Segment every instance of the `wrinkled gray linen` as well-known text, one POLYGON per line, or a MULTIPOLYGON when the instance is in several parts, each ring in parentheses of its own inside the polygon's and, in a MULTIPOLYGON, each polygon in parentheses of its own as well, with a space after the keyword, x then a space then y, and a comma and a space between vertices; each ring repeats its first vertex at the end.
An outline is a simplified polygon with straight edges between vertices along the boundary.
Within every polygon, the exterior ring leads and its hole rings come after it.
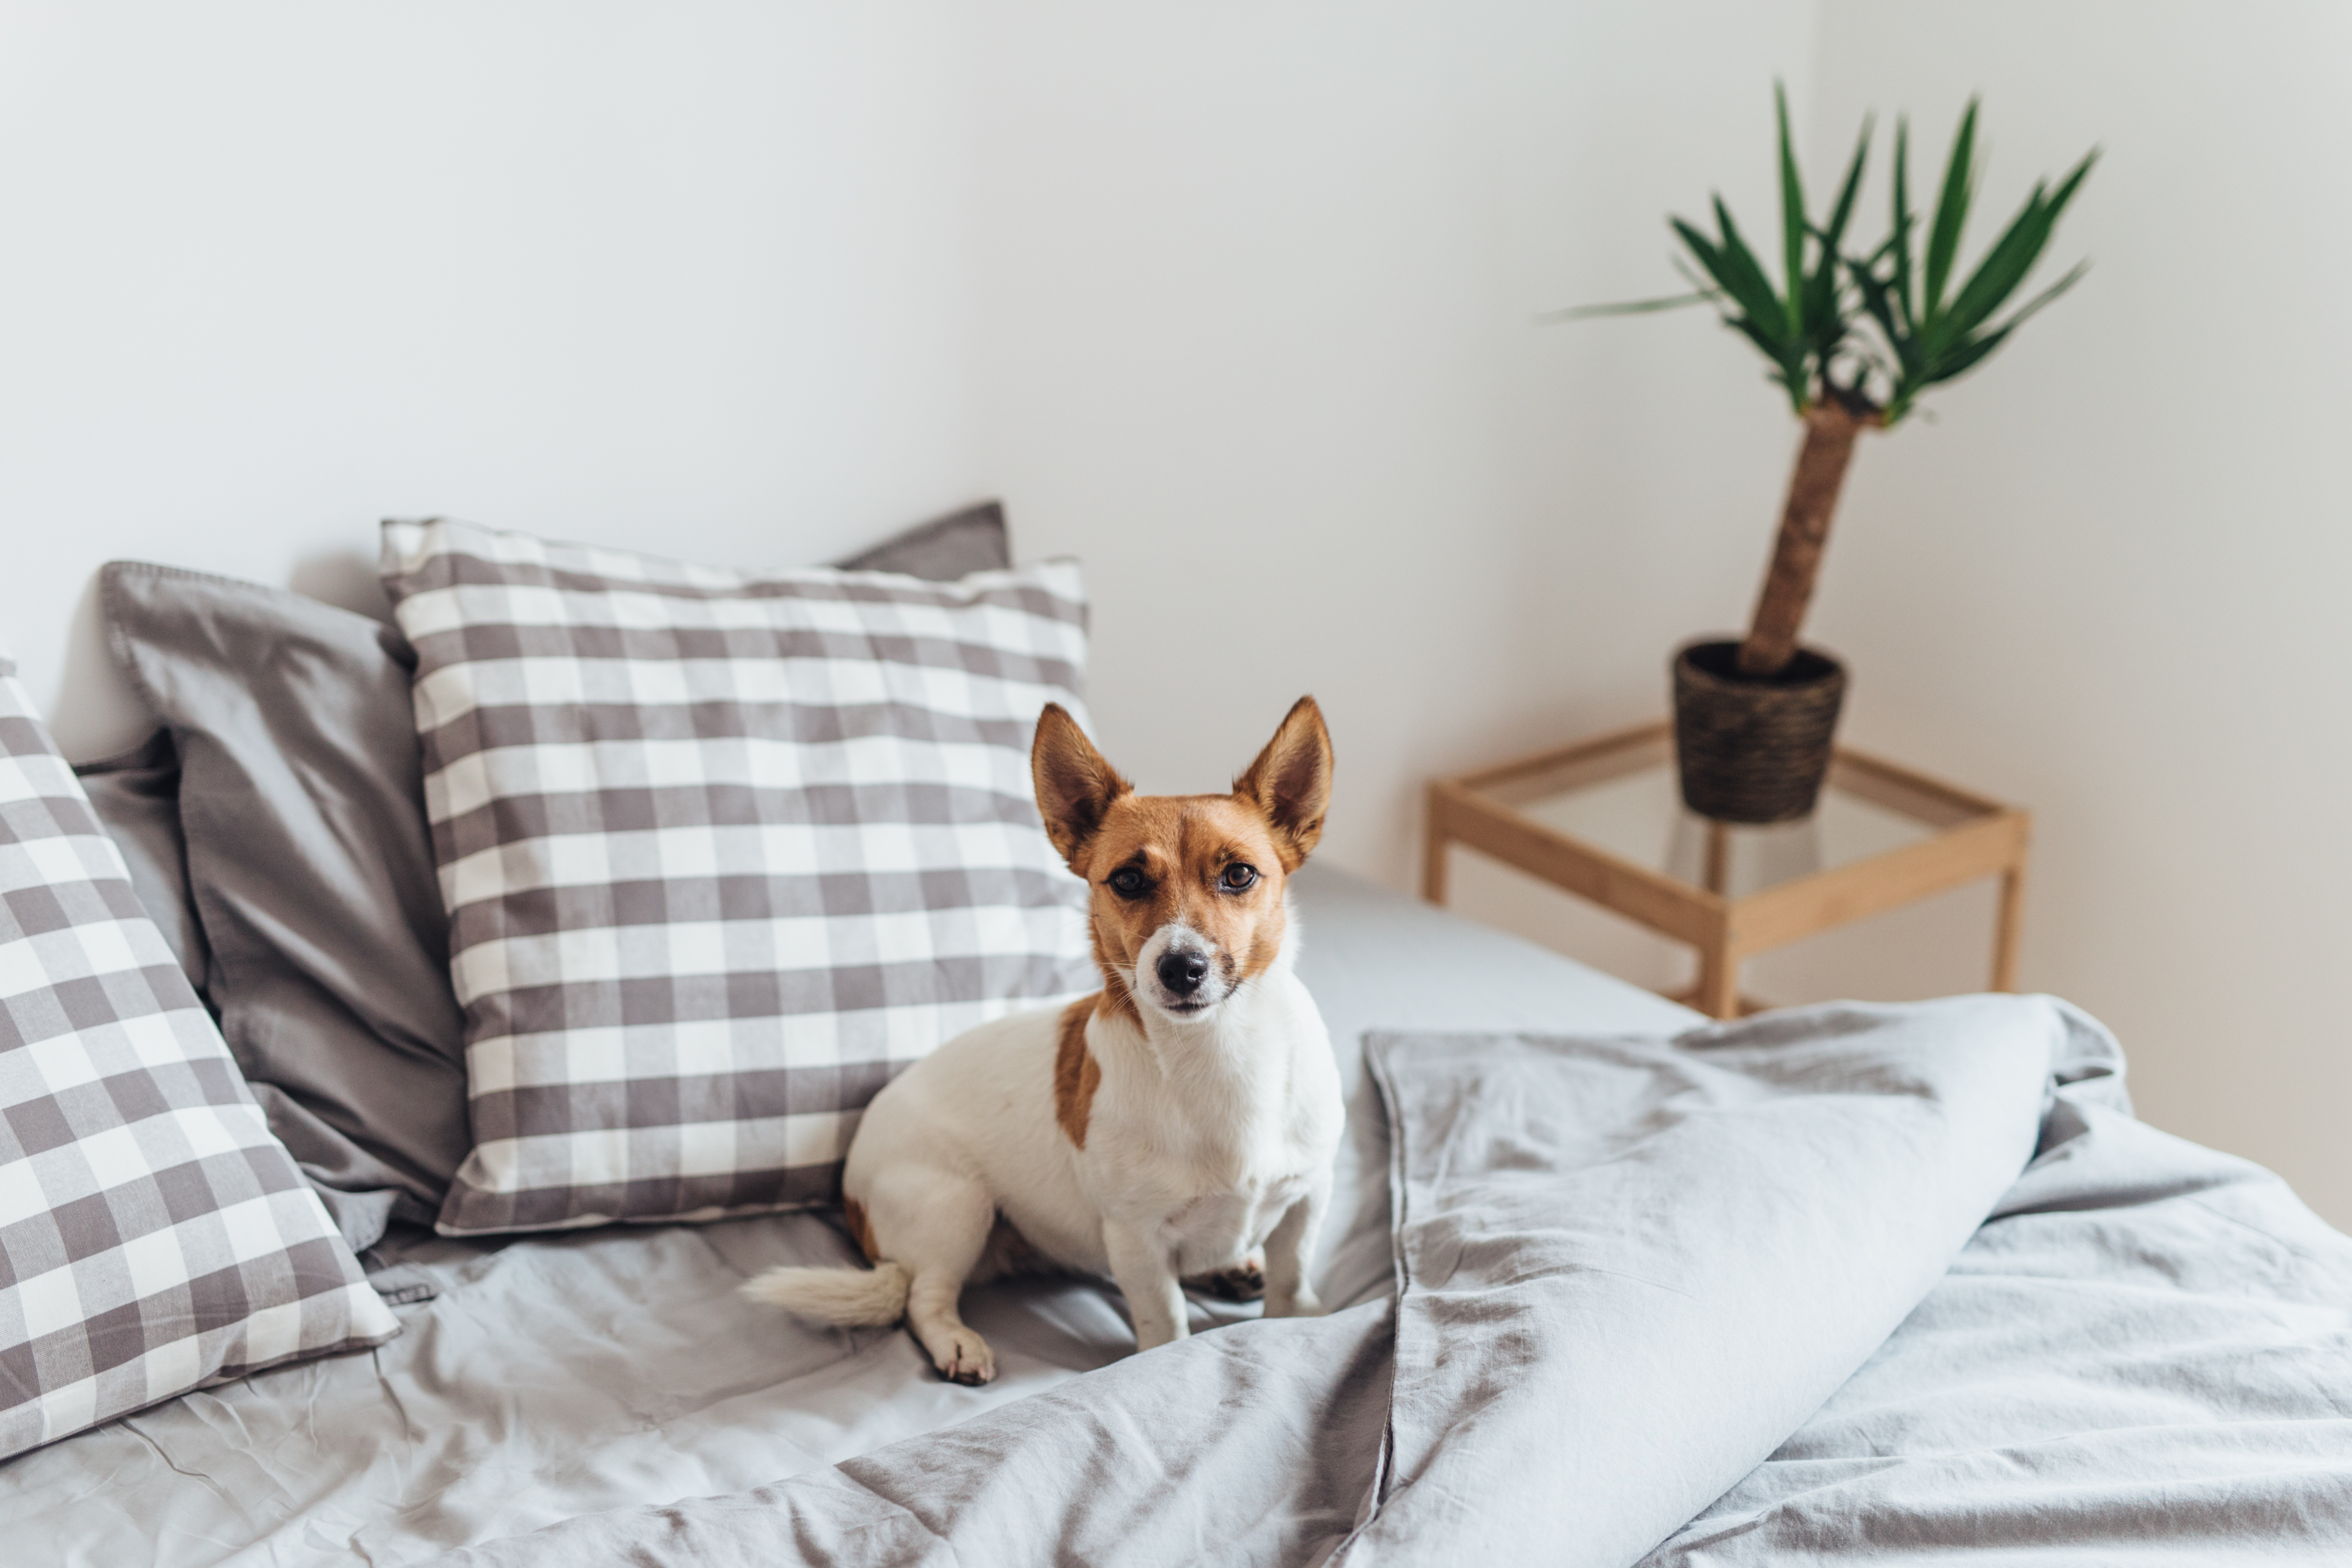
POLYGON ((2045 999, 1974 998, 1916 1009, 1816 1009, 1685 1034, 1693 1015, 1517 942, 1315 870, 1300 879, 1303 972, 1330 1023, 1352 1099, 1338 1209, 1320 1273, 1333 1316, 1282 1322, 1196 1302, 1192 1340, 1136 1356, 1114 1291, 1091 1281, 1031 1280, 973 1291, 967 1311, 998 1349, 1003 1381, 978 1391, 938 1383, 903 1333, 811 1331, 747 1306, 731 1286, 766 1263, 854 1256, 815 1216, 420 1246, 411 1259, 445 1288, 390 1345, 210 1390, 0 1465, 0 1508, 26 1562, 412 1563, 459 1545, 478 1563, 1317 1563, 1527 1562, 1721 1564, 1809 1558, 2029 1563, 2352 1561, 2352 1248, 2260 1170, 2131 1121, 2104 1032, 2045 999))
MULTIPOLYGON (((370 1354, 327 1359, 200 1393, 0 1464, 0 1511, 26 1563, 113 1565, 404 1563, 600 1510, 739 1490, 828 1466, 1006 1405, 1120 1360, 1134 1345, 1115 1291, 1096 1281, 1031 1279, 973 1291, 965 1310, 998 1351, 1001 1381, 982 1390, 941 1384, 906 1333, 814 1330, 736 1297, 743 1278, 773 1263, 850 1263, 856 1253, 826 1216, 799 1213, 698 1226, 621 1227, 506 1240, 415 1239, 391 1254, 442 1288, 440 1300, 395 1309, 406 1332, 370 1354)), ((1445 1027, 1673 1032, 1695 1019, 1688 1011, 1523 942, 1313 865, 1297 879, 1302 969, 1337 1041, 1352 1117, 1321 1274, 1328 1299, 1386 1298, 1391 1270, 1384 1120, 1355 1043, 1367 1029, 1445 1027)), ((1192 1309, 1198 1328, 1255 1312, 1202 1301, 1192 1309)))
POLYGON ((2156 1134, 2130 1120, 2112 1040, 2084 1016, 2046 998, 1975 998, 1901 1009, 1828 1006, 1657 1040, 1497 1035, 1380 1035, 1368 1043, 1393 1128, 1398 1298, 1311 1322, 1244 1323, 1149 1354, 950 1429, 743 1494, 590 1517, 449 1559, 479 1565, 1067 1563, 1717 1563, 1790 1561, 2347 1562, 2352 1550, 2352 1243, 2318 1222, 2268 1173, 2156 1134))
POLYGON ((2134 1122, 2119 1101, 2080 1091, 2061 1095, 2043 1131, 2043 1151, 1902 1327, 1771 1458, 1678 1531, 1648 1561, 1658 1567, 1823 1558, 1876 1563, 1940 1563, 1966 1549, 1969 1564, 2352 1563, 2352 1242, 2308 1211, 2273 1174, 2134 1122))

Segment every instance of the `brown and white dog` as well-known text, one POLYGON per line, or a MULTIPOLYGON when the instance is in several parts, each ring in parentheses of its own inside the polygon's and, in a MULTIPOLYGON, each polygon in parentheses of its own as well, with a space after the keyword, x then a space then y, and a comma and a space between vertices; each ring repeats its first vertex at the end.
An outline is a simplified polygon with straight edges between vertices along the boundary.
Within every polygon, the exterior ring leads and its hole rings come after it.
POLYGON ((1316 703, 1303 697, 1228 795, 1139 797, 1058 705, 1044 709, 1032 748, 1036 796, 1051 842, 1091 888, 1091 929, 1104 989, 1068 1007, 1007 1018, 959 1035, 887 1085, 866 1110, 845 1161, 844 1209, 871 1270, 773 1268, 743 1287, 751 1297, 831 1324, 885 1325, 905 1319, 944 1376, 977 1385, 995 1375, 992 1351, 958 1314, 962 1288, 1020 1269, 1045 1267, 1109 1274, 1128 1301, 1140 1349, 1188 1334, 1181 1280, 1201 1275, 1228 1288, 1262 1282, 1268 1317, 1320 1313, 1307 1271, 1328 1193, 1344 1112, 1336 1064, 1318 1008, 1297 977, 1286 883, 1319 839, 1333 773, 1329 737, 1316 703))

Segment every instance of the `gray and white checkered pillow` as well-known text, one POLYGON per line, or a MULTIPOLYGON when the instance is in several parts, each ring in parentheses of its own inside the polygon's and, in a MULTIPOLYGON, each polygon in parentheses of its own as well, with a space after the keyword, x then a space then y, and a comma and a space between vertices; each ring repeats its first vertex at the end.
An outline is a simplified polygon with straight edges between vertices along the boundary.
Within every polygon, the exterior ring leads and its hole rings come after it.
POLYGON ((458 999, 466 1010, 473 1149, 438 1221, 451 1234, 729 1215, 828 1198, 858 1112, 895 1071, 970 1025, 1096 984, 1084 929, 1084 889, 1049 848, 1034 808, 1027 751, 1037 714, 1049 700, 1077 707, 1086 649, 1083 590, 1073 562, 976 574, 951 584, 829 568, 753 575, 436 521, 385 525, 383 577, 418 660, 414 698, 458 999))
POLYGON ((270 1133, 215 1028, 139 903, 117 849, 101 829, 5 658, 0 655, 0 1458, 193 1389, 289 1359, 378 1343, 399 1331, 291 1158, 270 1133))

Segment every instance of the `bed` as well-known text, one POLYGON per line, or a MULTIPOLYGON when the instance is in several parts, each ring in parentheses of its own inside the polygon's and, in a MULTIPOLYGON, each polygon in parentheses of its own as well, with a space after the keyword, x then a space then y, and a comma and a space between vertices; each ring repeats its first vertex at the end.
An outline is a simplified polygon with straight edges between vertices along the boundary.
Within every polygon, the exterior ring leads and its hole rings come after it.
MULTIPOLYGON (((1116 1291, 1100 1282, 1022 1281, 976 1292, 969 1315, 999 1353, 1000 1381, 978 1390, 941 1382, 906 1333, 808 1329, 733 1294, 748 1275, 777 1262, 845 1262, 855 1254, 832 1212, 815 1211, 692 1226, 623 1227, 486 1244, 416 1235, 390 1254, 438 1286, 436 1299, 399 1309, 401 1337, 364 1354, 315 1361, 200 1393, 11 1461, 0 1473, 7 1516, 69 1563, 404 1562, 606 1509, 740 1490, 814 1470, 1008 1405, 1117 1363, 1133 1348, 1116 1291)), ((1343 875, 1310 867, 1298 881, 1304 972, 1338 1040, 1381 1026, 1680 1030, 1691 1016, 1658 998, 1343 875), (1384 960, 1401 949, 1424 956, 1410 968, 1384 960)), ((1381 1123, 1358 1053, 1349 1085, 1359 1135, 1345 1155, 1353 1214, 1329 1228, 1324 1276, 1343 1303, 1386 1295, 1389 1267, 1384 1161, 1370 1134, 1381 1123)), ((1193 1306, 1195 1329, 1255 1312, 1202 1298, 1193 1306)))
POLYGON ((744 1301, 735 1287, 775 1263, 851 1263, 856 1253, 831 1207, 489 1235, 436 1235, 394 1198, 352 1243, 397 1336, 194 1389, 0 1462, 9 1561, 84 1564, 1089 1562, 1728 1563, 1790 1560, 2188 1563, 2352 1560, 2352 1247, 2260 1168, 2168 1137, 2131 1118, 2120 1051, 2096 1022, 2049 998, 1975 998, 1898 1009, 1830 1005, 1722 1026, 1532 946, 1314 865, 1295 882, 1300 966, 1339 1051, 1350 1117, 1317 1274, 1329 1316, 1286 1322, 1195 1296, 1192 1339, 1139 1356, 1116 1290, 1096 1279, 1022 1279, 974 1291, 965 1313, 996 1350, 1000 1380, 982 1389, 942 1383, 903 1332, 817 1330, 744 1301))

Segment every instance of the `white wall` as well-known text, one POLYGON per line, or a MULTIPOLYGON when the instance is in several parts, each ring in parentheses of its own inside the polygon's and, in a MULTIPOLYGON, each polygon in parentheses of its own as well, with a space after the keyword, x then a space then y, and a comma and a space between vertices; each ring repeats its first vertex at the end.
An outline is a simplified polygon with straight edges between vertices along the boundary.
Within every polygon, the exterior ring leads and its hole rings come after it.
MULTIPOLYGON (((1535 312, 1666 284, 1664 210, 1696 211, 1714 186, 1768 227, 1769 78, 1787 77, 1822 178, 1865 106, 1912 109, 1933 152, 1969 88, 1986 89, 1995 209, 2095 139, 2110 151, 2061 243, 2097 256, 2092 279, 1922 423, 1864 449, 1833 545, 1814 631, 1855 665, 1850 737, 2034 806, 2041 824, 2024 972, 2116 1022, 2153 1120, 2276 1165, 2337 1223, 2352 1222, 2352 1053, 2326 981, 2352 932, 2337 896, 2352 831, 2328 795, 2347 759, 2327 644, 2348 560, 2330 437, 2347 423, 2345 212, 2329 195, 2352 148, 2352 50, 2334 5, 1988 4, 1969 13, 1895 0, 1424 5, 1385 0, 1109 6, 1074 0, 314 5, 11 5, 0 29, 0 622, 70 747, 87 756, 137 731, 99 646, 85 586, 100 560, 136 555, 361 598, 375 517, 426 510, 720 559, 811 560, 977 494, 1006 495, 1024 552, 1083 554, 1097 601, 1095 704, 1107 748, 1153 789, 1221 783, 1301 689, 1326 700, 1342 758, 1329 857, 1409 886, 1422 780, 1660 711, 1668 650, 1744 614, 1768 545, 1794 432, 1747 350, 1700 316, 1538 328, 1535 312)), ((1758 965, 1767 996, 1917 995, 1981 983, 1985 906, 1965 894, 1758 965)), ((1672 955, 1505 873, 1462 868, 1467 906, 1656 980, 1672 955)))
POLYGON ((104 559, 134 556, 364 598, 378 517, 446 511, 499 525, 758 563, 813 560, 982 493, 969 358, 970 11, 960 5, 461 3, 139 5, 69 0, 0 12, 0 627, 68 748, 86 756, 137 736, 139 718, 105 658, 86 584, 104 559))
POLYGON ((1718 180, 1760 202, 1770 174, 1750 135, 1777 69, 1802 89, 1810 46, 1803 6, 1342 4, 1103 6, 1078 0, 1019 0, 992 7, 981 253, 986 431, 992 468, 1031 546, 1084 553, 1097 604, 1096 708, 1109 754, 1155 789, 1221 787, 1303 690, 1326 702, 1340 760, 1327 854, 1398 883, 1409 878, 1423 780, 1650 713, 1662 702, 1668 645, 1732 612, 1761 553, 1757 520, 1785 457, 1786 428, 1706 321, 1675 319, 1641 337, 1537 326, 1539 311, 1653 287, 1664 271, 1661 203, 1718 180), (1618 391, 1630 377, 1683 390, 1675 416, 1637 419, 1618 391), (1714 430, 1698 463, 1675 418, 1714 430))

